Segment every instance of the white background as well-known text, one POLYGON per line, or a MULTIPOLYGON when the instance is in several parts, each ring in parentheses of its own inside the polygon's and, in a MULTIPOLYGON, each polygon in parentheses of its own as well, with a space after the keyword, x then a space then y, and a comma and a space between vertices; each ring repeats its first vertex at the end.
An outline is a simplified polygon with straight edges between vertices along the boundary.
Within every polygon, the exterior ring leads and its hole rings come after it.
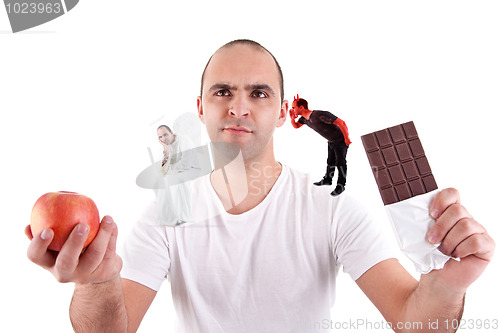
MULTIPOLYGON (((285 97, 291 100, 296 93, 309 100, 311 109, 329 110, 347 122, 353 143, 348 154, 348 188, 388 224, 360 139, 360 135, 411 120, 415 123, 440 188, 452 186, 461 190, 463 203, 498 241, 500 230, 497 211, 500 185, 498 174, 498 114, 500 110, 500 3, 496 1, 266 1, 231 2, 199 1, 98 1, 82 0, 72 11, 56 20, 22 33, 12 34, 6 13, 0 6, 0 190, 1 318, 2 326, 20 332, 71 332, 67 312, 74 285, 57 283, 49 273, 29 262, 26 256, 28 241, 22 231, 29 222, 32 205, 45 192, 61 190, 77 191, 93 197, 102 214, 112 215, 119 226, 121 241, 153 195, 135 185, 135 177, 149 162, 147 146, 158 148, 150 126, 161 118, 168 124, 183 112, 195 112, 201 73, 210 55, 221 45, 235 38, 252 38, 269 49, 281 64, 285 77, 285 97)), ((275 133, 275 148, 279 160, 297 169, 309 172, 319 180, 325 171, 326 141, 308 128, 294 130, 288 122, 275 133)), ((497 281, 500 267, 497 257, 468 292, 464 319, 499 320, 497 281)), ((341 272, 336 303, 332 311, 333 321, 341 324, 353 320, 380 322, 382 318, 349 277, 341 272)), ((143 323, 140 332, 174 332, 175 314, 171 305, 169 285, 165 282, 143 323)), ((402 263, 414 274, 411 264, 401 257, 402 263)), ((361 325, 355 332, 374 332, 361 325)), ((468 333, 493 330, 467 329, 468 333)))

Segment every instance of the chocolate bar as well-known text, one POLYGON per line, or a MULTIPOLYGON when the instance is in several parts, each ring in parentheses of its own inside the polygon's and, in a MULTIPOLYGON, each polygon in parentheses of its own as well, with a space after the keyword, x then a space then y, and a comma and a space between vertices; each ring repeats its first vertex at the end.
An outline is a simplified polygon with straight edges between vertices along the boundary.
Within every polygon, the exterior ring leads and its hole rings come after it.
POLYGON ((413 122, 405 123, 368 134, 362 136, 361 139, 378 186, 384 205, 388 205, 408 199, 415 196, 430 192, 438 188, 417 132, 413 122))

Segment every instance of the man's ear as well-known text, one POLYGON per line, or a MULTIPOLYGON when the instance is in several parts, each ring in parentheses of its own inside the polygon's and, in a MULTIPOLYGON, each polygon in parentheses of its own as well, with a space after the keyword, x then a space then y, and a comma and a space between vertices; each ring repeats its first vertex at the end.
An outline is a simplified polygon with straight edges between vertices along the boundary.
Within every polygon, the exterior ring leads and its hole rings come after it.
POLYGON ((203 111, 202 101, 201 96, 198 96, 197 99, 197 103, 198 115, 202 123, 205 124, 204 122, 203 111))
POLYGON ((288 101, 286 100, 284 100, 281 105, 279 116, 276 127, 279 127, 283 125, 286 120, 287 115, 288 111, 288 101))

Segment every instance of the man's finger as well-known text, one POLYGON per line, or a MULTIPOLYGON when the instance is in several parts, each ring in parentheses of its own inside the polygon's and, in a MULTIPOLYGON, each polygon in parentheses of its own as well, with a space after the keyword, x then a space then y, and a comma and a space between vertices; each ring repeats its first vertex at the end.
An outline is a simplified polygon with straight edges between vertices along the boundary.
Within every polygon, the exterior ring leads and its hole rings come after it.
POLYGON ((456 223, 447 234, 443 240, 440 246, 441 252, 447 255, 452 255, 457 247, 463 242, 470 237, 476 234, 482 234, 486 232, 485 228, 478 223, 472 218, 463 218, 456 223))
POLYGON ((94 271, 101 263, 106 253, 107 248, 114 230, 115 226, 113 219, 109 216, 103 217, 99 230, 95 238, 89 245, 85 251, 82 255, 80 263, 78 270, 81 272, 90 273, 94 271))
POLYGON ((451 229, 461 220, 465 218, 471 218, 471 216, 463 206, 457 203, 453 203, 443 212, 429 231, 427 235, 428 241, 432 244, 437 244, 443 241, 443 240, 451 229))
POLYGON ((64 282, 71 281, 71 277, 78 264, 80 255, 89 232, 89 227, 85 224, 78 224, 72 231, 63 246, 56 259, 54 275, 55 275, 59 282, 64 282))
POLYGON ((30 240, 34 239, 33 238, 32 232, 31 230, 31 226, 29 225, 27 225, 24 230, 25 234, 29 239, 30 240))
POLYGON ((475 234, 466 239, 458 245, 452 254, 452 256, 459 258, 464 258, 471 255, 474 255, 479 258, 488 261, 492 259, 495 246, 495 243, 491 237, 486 233, 481 234, 475 234))
POLYGON ((107 248, 103 258, 98 267, 92 272, 92 276, 93 280, 98 281, 103 281, 108 279, 112 276, 120 272, 122 266, 122 262, 120 257, 116 253, 116 248, 118 229, 116 225, 117 224, 113 224, 113 230, 109 240, 107 248))
MULTIPOLYGON (((38 265, 46 269, 53 267, 55 263, 55 253, 47 249, 52 240, 54 235, 53 231, 49 228, 45 228, 40 234, 33 236, 33 237, 27 251, 27 256, 29 260, 38 265)), ((31 228, 30 231, 31 234, 31 228)))
POLYGON ((107 249, 105 254, 105 258, 103 259, 108 259, 113 258, 116 252, 117 239, 118 233, 118 229, 116 225, 117 224, 114 224, 113 229, 107 249))
POLYGON ((448 207, 453 204, 460 203, 460 196, 458 190, 452 188, 448 188, 439 192, 434 200, 432 201, 429 212, 431 217, 435 219, 439 218, 448 207))

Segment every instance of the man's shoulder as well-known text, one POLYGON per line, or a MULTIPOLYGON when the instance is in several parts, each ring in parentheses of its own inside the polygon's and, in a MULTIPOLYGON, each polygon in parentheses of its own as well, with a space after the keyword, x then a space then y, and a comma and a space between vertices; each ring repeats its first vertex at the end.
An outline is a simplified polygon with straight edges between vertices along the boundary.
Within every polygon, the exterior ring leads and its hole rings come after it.
POLYGON ((283 169, 285 173, 284 186, 287 187, 291 191, 293 186, 296 189, 295 193, 300 193, 301 196, 315 198, 320 197, 330 199, 332 198, 330 194, 332 189, 327 186, 317 186, 313 185, 314 181, 309 173, 287 166, 283 164, 283 169))
POLYGON ((316 114, 316 116, 317 116, 333 118, 338 118, 332 112, 323 110, 315 110, 312 112, 316 114))
POLYGON ((359 220, 363 219, 365 215, 368 216, 368 212, 365 207, 354 194, 348 189, 338 196, 333 196, 330 194, 335 186, 317 186, 313 184, 316 179, 313 179, 310 174, 293 168, 288 168, 287 173, 286 181, 279 190, 280 195, 278 201, 283 205, 290 205, 294 207, 294 211, 300 214, 306 214, 316 220, 321 219, 328 222, 334 221, 334 216, 340 217, 338 221, 346 221, 359 220))
POLYGON ((282 166, 282 171, 283 175, 293 177, 299 177, 301 178, 307 176, 307 173, 291 167, 284 163, 280 162, 282 166))

